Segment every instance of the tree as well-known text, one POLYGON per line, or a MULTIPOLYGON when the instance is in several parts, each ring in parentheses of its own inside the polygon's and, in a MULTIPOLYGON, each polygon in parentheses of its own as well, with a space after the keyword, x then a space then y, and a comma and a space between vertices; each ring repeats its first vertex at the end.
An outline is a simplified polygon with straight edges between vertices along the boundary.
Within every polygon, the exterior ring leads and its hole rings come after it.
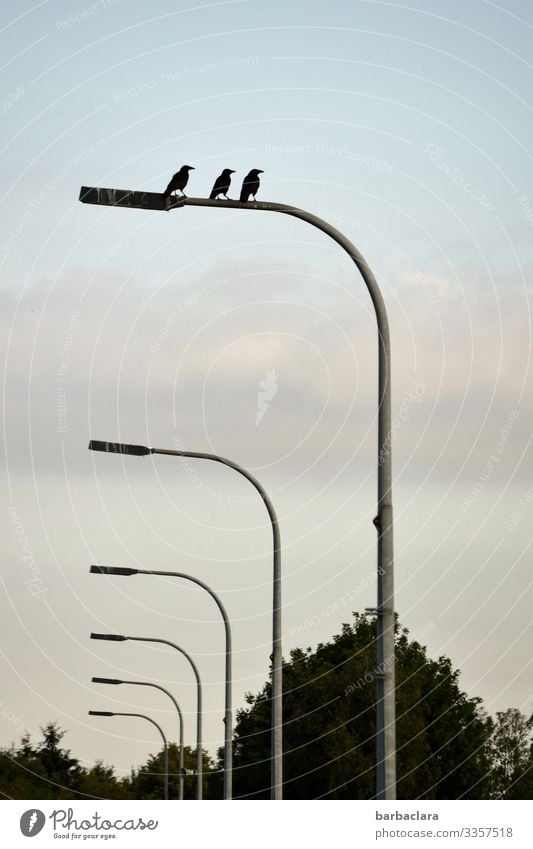
POLYGON ((531 799, 533 794, 533 742, 532 738, 533 724, 533 716, 528 719, 517 709, 510 708, 505 711, 497 713, 491 738, 491 743, 493 767, 492 777, 493 781, 492 794, 495 798, 518 799, 531 799))
MULTIPOLYGON (((90 769, 85 769, 60 745, 65 733, 55 723, 51 722, 41 728, 42 740, 37 746, 33 746, 29 735, 23 735, 18 748, 14 746, 0 752, 0 797, 18 799, 158 799, 164 797, 163 786, 164 755, 162 751, 149 757, 147 762, 122 779, 117 779, 113 768, 98 760, 90 769)), ((178 799, 178 778, 179 756, 178 747, 174 744, 169 744, 169 797, 178 799)), ((217 798, 217 785, 212 783, 214 765, 208 754, 203 752, 204 783, 204 799, 217 798)), ((196 776, 185 777, 184 792, 185 799, 196 799, 196 776)), ((185 746, 184 753, 185 768, 196 772, 196 750, 185 746)))
POLYGON ((78 760, 70 758, 70 751, 61 748, 61 742, 66 732, 60 729, 56 723, 51 722, 41 729, 43 739, 40 747, 36 754, 36 759, 42 768, 46 779, 60 789, 61 793, 65 790, 78 790, 81 772, 78 760))
MULTIPOLYGON (((164 752, 160 751, 157 755, 151 755, 145 764, 138 769, 133 771, 129 783, 129 791, 135 799, 162 799, 164 795, 164 752)), ((184 768, 196 774, 185 777, 184 782, 184 799, 195 799, 197 790, 196 767, 196 751, 187 745, 184 749, 184 768)), ((169 743, 169 799, 178 799, 178 790, 179 750, 177 744, 169 743)), ((210 794, 210 774, 214 767, 213 763, 206 752, 203 752, 203 798, 207 799, 212 798, 210 794)))
MULTIPOLYGON (((284 797, 288 799, 371 799, 375 791, 375 621, 356 613, 353 625, 344 625, 340 634, 315 649, 295 649, 283 669, 284 705, 284 797)), ((428 658, 425 647, 409 639, 408 630, 398 628, 396 639, 398 776, 398 798, 488 798, 490 775, 489 739, 492 728, 479 699, 467 697, 458 687, 459 673, 445 656, 435 661, 428 658)), ((270 733, 271 685, 268 681, 258 695, 247 695, 248 707, 238 712, 235 733, 234 760, 234 796, 245 798, 268 798, 270 781, 270 733)))
POLYGON ((90 797, 108 799, 116 799, 135 798, 130 791, 130 784, 128 779, 117 780, 113 768, 106 765, 99 759, 92 768, 88 770, 82 770, 79 782, 79 792, 85 797, 90 797))
POLYGON ((70 751, 62 748, 61 742, 66 732, 60 729, 56 723, 51 722, 41 728, 42 740, 34 747, 28 734, 23 736, 18 749, 13 746, 0 752, 0 790, 6 798, 29 799, 81 799, 91 795, 100 798, 116 798, 118 786, 112 770, 98 763, 89 771, 83 769, 77 759, 71 757, 70 751))

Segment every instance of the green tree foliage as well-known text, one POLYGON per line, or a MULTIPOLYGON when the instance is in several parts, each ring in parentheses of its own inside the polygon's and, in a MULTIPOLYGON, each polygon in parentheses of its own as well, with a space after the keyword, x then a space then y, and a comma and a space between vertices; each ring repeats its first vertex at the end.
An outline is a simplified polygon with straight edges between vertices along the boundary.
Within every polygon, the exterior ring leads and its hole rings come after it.
POLYGON ((497 713, 491 738, 491 751, 493 766, 493 782, 492 795, 497 798, 518 799, 531 799, 533 795, 533 716, 527 719, 516 709, 511 708, 505 711, 497 713))
POLYGON ((23 736, 18 751, 13 747, 0 753, 0 789, 6 796, 15 798, 64 799, 77 798, 83 773, 76 759, 71 758, 70 752, 61 747, 61 742, 65 733, 55 723, 51 722, 41 729, 42 739, 36 747, 32 746, 29 736, 23 736))
MULTIPOLYGON (((129 788, 132 798, 147 799, 163 798, 164 792, 164 753, 162 751, 156 755, 150 756, 146 764, 141 767, 138 771, 134 771, 129 782, 129 788)), ((184 768, 196 774, 186 776, 184 782, 184 799, 195 799, 197 791, 196 764, 196 751, 185 745, 184 750, 184 768)), ((169 748, 169 799, 178 799, 179 793, 179 781, 178 777, 179 761, 179 750, 176 744, 170 743, 169 748)), ((210 794, 210 775, 214 767, 213 763, 206 752, 203 752, 203 799, 213 798, 210 794)))
MULTIPOLYGON (((84 768, 60 745, 65 733, 55 723, 49 723, 41 729, 43 739, 34 747, 28 735, 23 736, 18 747, 12 746, 6 750, 0 750, 0 798, 27 799, 78 799, 91 798, 114 799, 163 799, 163 785, 164 756, 162 751, 155 755, 150 755, 146 763, 126 777, 118 780, 113 768, 98 760, 90 769, 84 768)), ((174 744, 169 745, 169 797, 178 799, 178 770, 179 758, 178 747, 174 744)), ((204 782, 204 798, 210 799, 210 778, 215 765, 204 751, 203 756, 204 782)), ((184 768, 196 771, 196 753, 191 747, 184 747, 184 768)), ((194 799, 196 795, 196 776, 185 777, 184 791, 185 799, 194 799)))
POLYGON ((128 779, 118 780, 115 775, 113 768, 105 765, 101 760, 98 760, 93 767, 87 770, 82 768, 79 784, 79 791, 83 798, 91 797, 96 798, 114 799, 135 798, 129 791, 129 786, 128 779))
MULTIPOLYGON (((375 659, 375 622, 356 614, 354 624, 343 626, 341 633, 315 650, 293 650, 283 672, 284 700, 284 797, 288 799, 371 799, 375 786, 375 659)), ((488 798, 490 793, 491 752, 489 743, 492 727, 477 698, 468 698, 458 687, 458 672, 444 656, 435 661, 428 658, 425 648, 409 638, 407 630, 398 630, 396 642, 397 700, 398 798, 414 799, 488 798)), ((268 798, 270 779, 270 682, 257 696, 247 695, 248 708, 238 712, 235 735, 234 766, 234 796, 248 798, 268 798)))

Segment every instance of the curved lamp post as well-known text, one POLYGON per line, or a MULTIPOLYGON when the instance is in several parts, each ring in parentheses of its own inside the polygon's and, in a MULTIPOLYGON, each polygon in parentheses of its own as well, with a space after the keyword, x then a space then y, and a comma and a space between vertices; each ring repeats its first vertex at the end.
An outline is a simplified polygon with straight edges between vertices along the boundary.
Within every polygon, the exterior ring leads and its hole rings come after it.
POLYGON ((187 206, 223 208, 281 213, 307 222, 327 235, 343 249, 354 263, 362 277, 373 303, 378 328, 378 434, 377 457, 378 466, 377 513, 374 522, 378 533, 377 552, 377 607, 372 611, 377 617, 376 655, 376 799, 396 799, 395 672, 395 638, 392 482, 391 431, 391 351, 388 318, 383 298, 374 275, 361 253, 345 235, 323 219, 298 207, 272 202, 246 202, 185 197, 166 198, 163 194, 83 186, 78 199, 85 203, 166 211, 187 206))
POLYGON ((232 468, 247 479, 256 489, 264 503, 271 521, 273 540, 273 629, 272 652, 272 751, 271 774, 271 799, 282 799, 282 659, 281 636, 281 552, 279 526, 274 506, 261 484, 250 472, 231 460, 214 454, 181 450, 161 449, 137 445, 90 440, 89 449, 103 452, 141 456, 156 454, 210 460, 232 468))
POLYGON ((197 800, 202 800, 203 790, 202 736, 202 688, 199 673, 196 665, 191 656, 182 648, 176 644, 165 639, 131 636, 112 634, 93 633, 89 636, 93 639, 109 641, 131 641, 159 643, 170 646, 184 655, 191 665, 196 679, 197 689, 197 796, 197 800))
POLYGON ((92 677, 92 682, 110 685, 130 684, 132 685, 152 687, 165 693, 172 701, 177 711, 179 718, 179 787, 178 796, 179 800, 183 800, 184 782, 184 741, 183 718, 181 710, 178 703, 172 694, 165 688, 155 683, 140 681, 133 681, 100 677, 92 677))
POLYGON ((87 713, 92 716, 103 716, 107 717, 122 716, 142 718, 149 722, 157 728, 161 735, 164 747, 164 796, 165 800, 168 800, 168 775, 169 771, 168 766, 168 745, 167 740, 163 731, 157 722, 144 714, 119 712, 99 711, 93 711, 91 710, 87 713))
POLYGON ((206 590, 215 601, 223 618, 225 629, 225 714, 224 718, 225 728, 224 761, 224 800, 231 800, 232 796, 232 666, 232 652, 231 629, 226 609, 217 594, 203 581, 186 573, 154 570, 146 570, 123 567, 111 567, 92 565, 90 569, 90 573, 128 576, 140 574, 175 577, 189 580, 206 590))

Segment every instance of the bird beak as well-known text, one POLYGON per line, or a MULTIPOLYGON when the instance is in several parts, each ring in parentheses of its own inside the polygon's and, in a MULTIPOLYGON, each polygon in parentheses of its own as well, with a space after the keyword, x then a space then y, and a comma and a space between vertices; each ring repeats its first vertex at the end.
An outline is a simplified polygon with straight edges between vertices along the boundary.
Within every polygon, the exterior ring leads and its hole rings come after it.
POLYGON ((258 170, 258 173, 264 173, 264 171, 262 170, 258 170))

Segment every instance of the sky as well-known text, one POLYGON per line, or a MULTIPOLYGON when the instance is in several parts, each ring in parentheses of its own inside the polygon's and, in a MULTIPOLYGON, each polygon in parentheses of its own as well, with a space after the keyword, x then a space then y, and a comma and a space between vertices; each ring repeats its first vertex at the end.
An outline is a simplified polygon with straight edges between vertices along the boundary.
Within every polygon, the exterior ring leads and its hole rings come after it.
POLYGON ((204 684, 205 746, 212 755, 223 741, 223 626, 212 599, 183 580, 150 577, 112 578, 89 574, 90 563, 187 572, 209 583, 227 607, 234 630, 234 708, 267 680, 271 633, 271 535, 263 506, 242 477, 213 463, 91 454, 89 438, 220 453, 258 476, 277 507, 282 536, 284 656, 294 647, 317 646, 376 600, 377 333, 370 297, 356 269, 338 245, 304 222, 262 212, 188 207, 167 213, 88 206, 77 201, 81 185, 161 192, 181 164, 193 165, 187 193, 206 197, 222 168, 234 168, 232 198, 251 167, 263 169, 258 199, 295 205, 325 218, 356 244, 374 271, 386 303, 392 337, 396 608, 401 622, 434 656, 449 655, 469 696, 480 696, 491 715, 512 706, 531 714, 531 524, 533 515, 531 349, 531 277, 533 245, 531 5, 525 2, 299 2, 95 1, 2 4, 0 273, 3 417, 0 657, 0 745, 6 746, 53 720, 69 731, 64 742, 86 767, 101 757, 123 775, 158 748, 150 729, 125 719, 95 720, 86 711, 144 709, 174 735, 178 727, 170 704, 149 688, 93 686, 92 675, 150 680, 171 689, 183 708, 186 743, 194 745, 195 685, 185 658, 158 645, 91 642, 91 630, 174 640, 196 658, 204 684))

